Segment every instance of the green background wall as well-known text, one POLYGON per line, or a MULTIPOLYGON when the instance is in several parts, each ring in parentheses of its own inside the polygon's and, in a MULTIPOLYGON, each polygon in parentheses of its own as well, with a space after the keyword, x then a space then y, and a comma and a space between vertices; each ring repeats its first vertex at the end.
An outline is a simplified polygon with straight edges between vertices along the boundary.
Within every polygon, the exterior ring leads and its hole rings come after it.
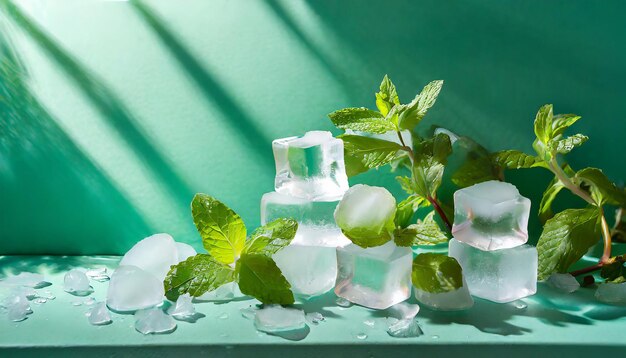
MULTIPOLYGON (((373 106, 373 93, 385 72, 396 82, 402 101, 408 101, 431 79, 445 79, 443 93, 423 125, 438 123, 480 141, 491 150, 514 148, 530 151, 533 117, 540 104, 554 103, 556 112, 581 114, 583 119, 575 129, 590 136, 590 141, 571 156, 573 167, 598 166, 617 182, 626 177, 622 153, 626 107, 626 3, 622 1, 292 1, 215 0, 207 1, 146 1, 141 4, 117 1, 0 1, 2 64, 0 111, 0 254, 35 253, 121 253, 143 237, 155 232, 170 232, 176 239, 200 245, 187 208, 194 192, 205 192, 218 197, 240 213, 251 228, 259 224, 259 198, 273 187, 274 168, 270 140, 316 129, 332 130, 326 113, 348 106, 373 106)), ((550 177, 539 169, 508 175, 526 196, 537 199, 550 177)), ((389 186, 395 194, 401 194, 391 175, 385 170, 360 176, 351 181, 389 186)), ((536 241, 537 221, 531 224, 536 241)))

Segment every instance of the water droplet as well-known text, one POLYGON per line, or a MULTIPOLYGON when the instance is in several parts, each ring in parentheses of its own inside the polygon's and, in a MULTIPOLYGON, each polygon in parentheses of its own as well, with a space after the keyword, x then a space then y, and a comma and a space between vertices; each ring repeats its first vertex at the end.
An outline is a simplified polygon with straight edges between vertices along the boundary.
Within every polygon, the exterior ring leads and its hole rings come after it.
POLYGON ((221 333, 220 336, 221 338, 225 338, 228 337, 228 334, 224 333, 221 333))
POLYGON ((351 302, 344 298, 340 297, 336 299, 336 304, 341 307, 349 307, 353 304, 351 302))
POLYGON ((367 334, 363 333, 358 333, 356 336, 356 338, 360 340, 364 340, 368 338, 367 334))
POLYGON ((96 299, 92 297, 90 297, 84 300, 84 304, 88 306, 92 305, 96 303, 96 299))
POLYGON ((48 300, 53 300, 57 297, 53 295, 51 291, 47 290, 43 292, 43 295, 40 294, 39 296, 44 298, 48 300))
POLYGON ((47 299, 42 297, 37 297, 39 298, 35 298, 32 302, 36 304, 43 304, 47 302, 47 299))
POLYGON ((524 309, 528 307, 528 306, 525 302, 521 301, 515 301, 514 303, 513 301, 513 306, 518 309, 524 309))
POLYGON ((82 302, 80 301, 73 301, 72 304, 74 306, 81 306, 82 304, 82 302))
POLYGON ((373 320, 365 320, 363 323, 368 326, 373 327, 375 325, 375 321, 373 320))
POLYGON ((226 313, 221 314, 218 318, 221 319, 226 319, 230 316, 226 313))
POLYGON ((439 336, 437 335, 434 335, 430 338, 437 340, 435 339, 439 339, 439 336))

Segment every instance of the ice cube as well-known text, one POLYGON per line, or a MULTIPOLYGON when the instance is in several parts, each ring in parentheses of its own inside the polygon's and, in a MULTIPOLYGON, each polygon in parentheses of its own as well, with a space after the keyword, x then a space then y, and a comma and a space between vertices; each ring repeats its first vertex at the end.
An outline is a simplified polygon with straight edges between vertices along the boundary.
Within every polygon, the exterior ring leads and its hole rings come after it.
POLYGON ((277 305, 265 305, 263 308, 256 311, 255 319, 254 323, 257 330, 269 333, 274 333, 298 330, 305 328, 305 316, 304 311, 294 308, 288 308, 277 305))
POLYGON ((192 298, 189 293, 179 296, 175 304, 170 307, 167 312, 168 314, 176 319, 183 320, 187 319, 194 316, 196 312, 192 302, 192 298))
POLYGON ((452 234, 457 240, 483 250, 495 250, 515 247, 526 243, 528 239, 527 228, 531 204, 530 200, 520 195, 516 187, 512 184, 498 181, 486 181, 454 192, 454 204, 455 210, 452 234))
POLYGON ((176 329, 177 325, 173 318, 164 313, 161 309, 154 308, 137 311, 134 315, 135 321, 135 329, 144 335, 151 334, 171 333, 176 329))
POLYGON ((345 170, 343 151, 343 142, 339 139, 333 138, 331 132, 317 131, 311 131, 300 137, 291 137, 274 140, 272 144, 276 165, 275 190, 283 194, 315 200, 338 200, 348 188, 348 182, 345 170))
POLYGON ((421 336, 423 332, 418 322, 414 317, 410 319, 403 319, 389 325, 387 332, 390 336, 397 338, 409 338, 421 336))
POLYGON ((402 320, 414 318, 418 313, 420 309, 420 306, 416 304, 412 304, 405 302, 401 302, 392 306, 387 309, 387 314, 390 316, 399 320, 402 320))
POLYGON ((202 302, 206 301, 211 302, 223 302, 230 301, 237 298, 246 297, 240 292, 237 282, 230 282, 220 286, 216 289, 205 293, 200 296, 192 298, 195 301, 202 302))
POLYGON ((32 313, 27 297, 18 291, 15 291, 10 294, 2 301, 1 305, 6 309, 7 317, 10 321, 20 322, 26 319, 28 315, 32 313))
POLYGON ((376 309, 385 309, 410 297, 412 260, 413 256, 412 250, 407 247, 398 247, 391 241, 383 245, 365 249, 353 244, 337 249, 338 272, 335 290, 336 295, 363 306, 376 309))
POLYGON ((325 320, 325 318, 321 313, 317 312, 310 312, 305 314, 305 318, 307 321, 308 322, 314 324, 319 324, 319 322, 321 322, 325 320))
POLYGON ((178 256, 178 262, 180 262, 184 261, 188 258, 196 255, 197 253, 195 249, 191 246, 185 243, 177 242, 176 243, 177 250, 178 256))
POLYGON ((22 272, 16 275, 6 277, 4 280, 0 281, 0 284, 4 285, 15 286, 23 286, 28 287, 39 288, 45 286, 49 284, 49 282, 45 281, 44 275, 28 272, 22 272))
POLYGON ((396 202, 393 196, 385 188, 358 184, 351 187, 342 199, 335 210, 334 217, 337 224, 344 232, 349 232, 355 229, 359 232, 365 232, 369 235, 379 234, 394 228, 393 220, 396 210, 396 202))
POLYGON ((463 286, 455 290, 447 292, 433 293, 414 288, 415 297, 419 302, 433 310, 450 311, 470 309, 473 306, 474 302, 469 292, 467 283, 463 279, 463 286))
POLYGON ((257 306, 248 306, 250 307, 245 307, 240 309, 240 312, 242 316, 243 317, 250 320, 254 320, 256 313, 259 309, 257 306))
POLYGON ((599 284, 597 289, 595 293, 595 297, 600 301, 607 303, 614 304, 626 304, 626 282, 621 283, 603 283, 599 284))
POLYGON ((99 268, 94 268, 86 271, 85 274, 91 279, 100 282, 104 282, 109 280, 110 279, 107 273, 107 268, 105 267, 97 267, 99 268))
POLYGON ((551 286, 559 290, 571 293, 579 289, 580 285, 576 278, 570 274, 564 273, 566 274, 558 273, 554 273, 547 279, 547 283, 551 286))
POLYGON ((78 269, 72 269, 65 274, 63 287, 66 292, 79 296, 89 295, 93 290, 89 283, 89 279, 86 274, 82 271, 78 269))
POLYGON ((528 245, 524 245, 512 248, 493 251, 484 251, 452 238, 449 243, 449 255, 457 260, 462 268, 464 277, 471 295, 500 303, 509 302, 532 295, 536 293, 537 271, 538 258, 536 248, 528 245))
POLYGON ((171 266, 179 263, 177 246, 174 240, 169 234, 162 233, 150 236, 140 241, 131 248, 123 257, 119 266, 125 266, 130 265, 135 266, 155 276, 160 281, 164 280, 171 266))
POLYGON ((107 296, 107 306, 116 311, 127 312, 152 307, 159 305, 163 302, 164 290, 163 282, 158 280, 155 276, 135 266, 120 266, 114 271, 110 281, 107 296))
POLYGON ((112 322, 110 313, 107 307, 105 302, 97 302, 91 309, 88 318, 89 323, 93 325, 104 325, 108 324, 112 322))

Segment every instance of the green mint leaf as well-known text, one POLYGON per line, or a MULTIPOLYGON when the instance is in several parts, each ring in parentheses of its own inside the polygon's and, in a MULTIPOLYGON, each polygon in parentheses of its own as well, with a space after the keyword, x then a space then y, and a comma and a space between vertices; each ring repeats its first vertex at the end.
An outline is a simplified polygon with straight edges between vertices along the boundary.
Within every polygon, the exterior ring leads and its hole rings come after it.
POLYGON ((416 231, 415 241, 414 241, 413 245, 435 245, 447 242, 448 238, 437 223, 434 218, 435 211, 432 211, 428 214, 427 214, 423 220, 418 220, 417 224, 410 225, 408 228, 416 231))
POLYGON ((553 116, 552 125, 552 136, 553 138, 562 134, 566 129, 572 125, 582 117, 572 114, 559 114, 553 116))
POLYGON ((165 294, 168 299, 172 301, 176 301, 180 295, 188 293, 193 297, 197 297, 207 292, 212 291, 224 284, 235 281, 236 277, 234 269, 223 263, 216 261, 211 255, 205 254, 198 254, 187 259, 171 267, 164 281, 165 294))
POLYGON ((440 134, 430 139, 418 142, 415 148, 415 155, 413 171, 413 180, 417 194, 424 197, 436 197, 436 191, 441 184, 443 174, 448 155, 452 152, 450 138, 444 134, 440 134))
POLYGON ((490 153, 483 147, 470 138, 463 136, 459 137, 452 133, 447 136, 453 135, 456 139, 452 148, 451 165, 446 168, 446 170, 452 170, 452 174, 449 179, 458 187, 467 187, 484 181, 493 180, 498 180, 498 167, 492 163, 490 153))
POLYGON ((463 283, 462 269, 459 263, 453 258, 443 254, 429 253, 424 253, 416 256, 413 261, 412 270, 412 283, 419 290, 431 293, 442 293, 454 291, 462 287, 463 283))
POLYGON ((557 177, 554 177, 543 194, 539 209, 539 218, 542 224, 545 224, 546 221, 554 216, 554 214, 551 207, 552 203, 560 191, 565 187, 561 181, 559 181, 557 177))
POLYGON ((294 297, 290 285, 274 261, 269 257, 264 254, 244 253, 236 263, 236 269, 239 279, 239 287, 242 293, 253 297, 266 304, 290 304, 294 303, 294 297))
POLYGON ((403 228, 399 227, 394 230, 394 241, 397 246, 404 247, 410 247, 414 245, 415 239, 417 232, 415 229, 407 227, 403 228))
POLYGON ((338 137, 344 141, 344 150, 347 175, 352 176, 389 163, 403 153, 401 145, 397 143, 369 137, 354 135, 342 135, 338 137))
POLYGON ((431 82, 424 87, 420 94, 418 94, 412 102, 403 106, 401 110, 399 110, 398 115, 399 126, 401 130, 412 130, 416 127, 426 114, 427 112, 435 103, 443 85, 443 81, 439 80, 431 82))
POLYGON ((551 147, 559 153, 562 154, 566 154, 573 150, 576 147, 581 145, 588 140, 587 136, 580 134, 576 134, 571 136, 558 140, 551 142, 551 147))
POLYGON ((537 245, 539 263, 538 264, 538 278, 541 280, 547 279, 553 272, 565 273, 571 265, 580 259, 586 253, 588 249, 599 241, 599 214, 598 209, 594 207, 582 209, 567 209, 557 214, 546 222, 544 228, 537 245))
POLYGON ((406 151, 403 153, 399 153, 393 160, 389 162, 391 169, 390 171, 393 173, 397 171, 400 168, 405 168, 409 170, 411 169, 411 161, 406 151))
POLYGON ((585 184, 588 186, 593 198, 598 205, 602 205, 606 203, 613 205, 624 206, 626 205, 626 193, 609 180, 601 170, 596 168, 586 168, 579 171, 575 174, 575 182, 585 184))
POLYGON ((350 129, 350 130, 381 134, 390 131, 396 130, 394 124, 386 120, 382 114, 366 108, 346 108, 334 112, 328 115, 334 125, 341 129, 350 129))
POLYGON ((409 196, 409 197, 397 204, 397 208, 394 220, 396 227, 404 228, 408 226, 412 217, 424 200, 423 198, 413 195, 409 196))
POLYGON ((197 229, 202 237, 203 245, 213 258, 219 262, 226 264, 231 264, 238 258, 245 244, 246 232, 245 224, 239 215, 218 200, 205 194, 196 194, 193 199, 191 205, 193 219, 197 229))
POLYGON ((526 154, 520 151, 514 150, 507 150, 498 152, 492 154, 492 161, 497 165, 505 169, 518 169, 527 168, 542 167, 547 168, 546 162, 540 158, 526 154))
POLYGON ((534 123, 534 129, 537 139, 541 142, 546 145, 551 141, 554 136, 552 127, 553 123, 553 106, 550 104, 546 104, 540 108, 536 116, 534 123))
POLYGON ((410 178, 403 176, 397 176, 395 179, 397 180, 401 187, 407 194, 411 195, 415 194, 415 190, 413 186, 413 184, 410 178))
POLYGON ((392 82, 387 75, 385 75, 380 85, 379 91, 376 95, 376 105, 382 115, 386 116, 393 107, 400 104, 399 98, 395 86, 392 82))
POLYGON ((280 218, 258 228, 252 233, 247 241, 246 241, 243 253, 248 254, 263 254, 270 257, 281 249, 290 244, 296 233, 299 224, 294 219, 280 218))

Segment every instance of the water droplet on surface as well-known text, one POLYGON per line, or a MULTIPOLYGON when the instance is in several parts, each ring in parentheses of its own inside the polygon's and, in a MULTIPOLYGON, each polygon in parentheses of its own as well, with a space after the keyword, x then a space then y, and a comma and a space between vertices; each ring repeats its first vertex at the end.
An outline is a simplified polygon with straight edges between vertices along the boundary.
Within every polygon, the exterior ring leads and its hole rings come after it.
POLYGON ((82 304, 82 302, 80 301, 73 301, 72 304, 74 306, 81 306, 82 304))
POLYGON ((358 333, 356 336, 356 338, 360 340, 364 340, 368 338, 367 334, 363 333, 358 333))
POLYGON ((221 319, 226 319, 230 316, 226 313, 221 314, 218 318, 221 319))
POLYGON ((528 306, 525 302, 521 301, 515 301, 514 303, 513 301, 513 306, 518 309, 524 309, 528 307, 528 306))
POLYGON ((96 299, 92 297, 90 297, 84 300, 84 304, 88 306, 93 305, 95 302, 96 304, 96 299))
POLYGON ((439 339, 439 336, 437 335, 434 335, 430 338, 437 340, 435 339, 439 339))
POLYGON ((336 304, 341 307, 349 307, 353 304, 351 302, 344 298, 339 297, 336 301, 336 304))
POLYGON ((375 321, 373 320, 365 320, 363 323, 368 326, 373 327, 375 325, 375 321))

